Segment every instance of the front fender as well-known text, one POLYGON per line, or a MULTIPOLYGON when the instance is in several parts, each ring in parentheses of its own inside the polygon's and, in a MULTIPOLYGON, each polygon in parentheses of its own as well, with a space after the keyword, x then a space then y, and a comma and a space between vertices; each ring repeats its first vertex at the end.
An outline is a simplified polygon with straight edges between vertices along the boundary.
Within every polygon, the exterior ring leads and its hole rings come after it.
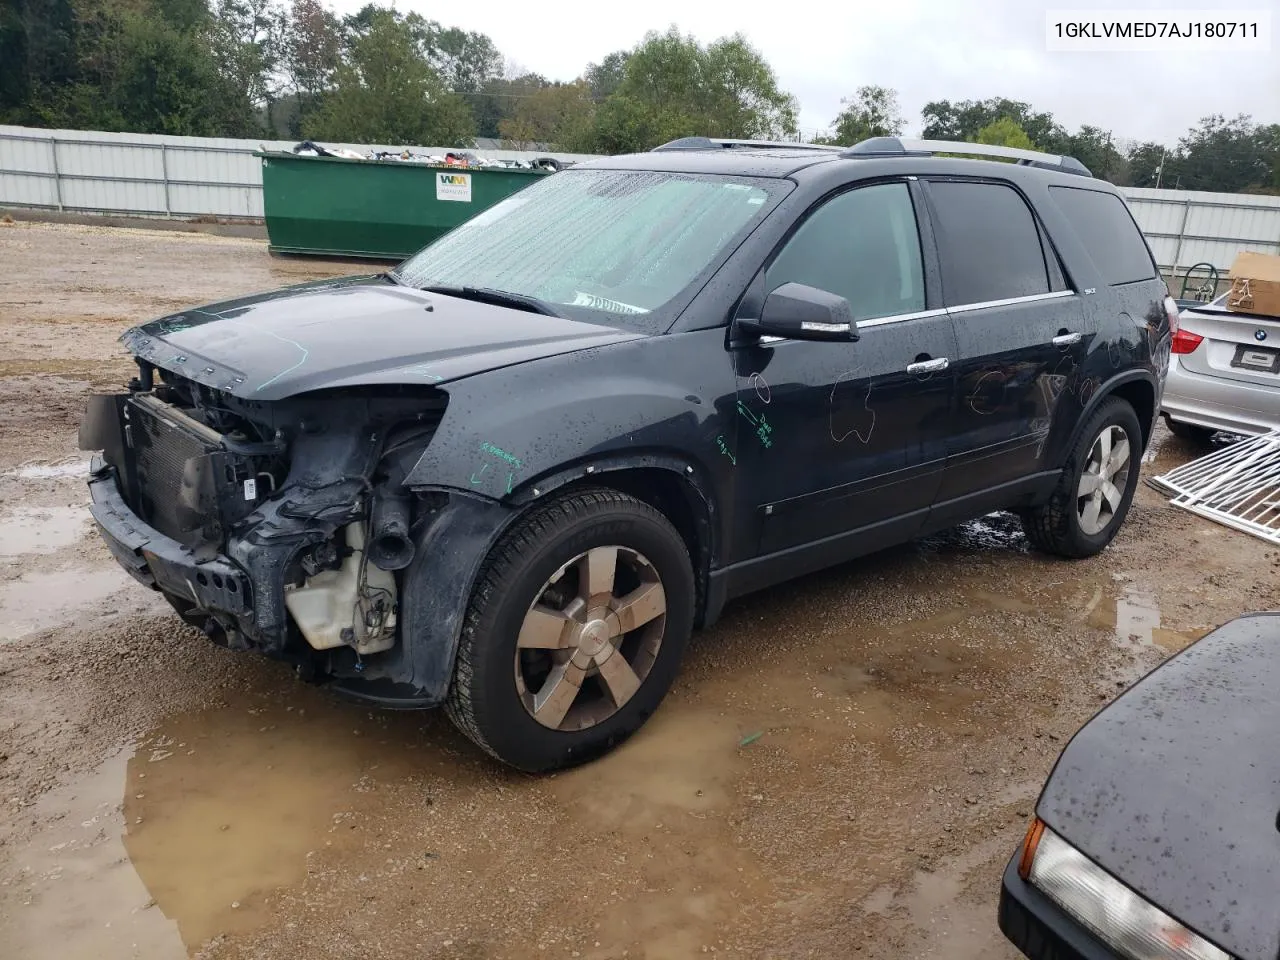
POLYGON ((692 480, 709 503, 730 503, 734 464, 722 454, 717 438, 732 441, 735 381, 725 348, 723 330, 707 330, 645 339, 504 368, 448 385, 449 407, 428 446, 404 480, 408 487, 458 490, 520 506, 563 484, 594 472, 647 466, 673 470, 692 480))

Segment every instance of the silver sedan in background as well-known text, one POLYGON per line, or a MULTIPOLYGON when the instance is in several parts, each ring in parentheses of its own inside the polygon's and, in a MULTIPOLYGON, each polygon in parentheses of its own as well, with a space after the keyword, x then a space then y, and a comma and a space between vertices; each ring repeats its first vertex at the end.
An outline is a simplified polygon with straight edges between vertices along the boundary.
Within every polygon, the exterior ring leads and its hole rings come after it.
POLYGON ((1216 431, 1255 436, 1280 427, 1280 318, 1227 311, 1224 296, 1208 303, 1188 307, 1180 312, 1180 328, 1173 337, 1171 363, 1162 402, 1162 413, 1172 433, 1184 439, 1206 441, 1216 431))

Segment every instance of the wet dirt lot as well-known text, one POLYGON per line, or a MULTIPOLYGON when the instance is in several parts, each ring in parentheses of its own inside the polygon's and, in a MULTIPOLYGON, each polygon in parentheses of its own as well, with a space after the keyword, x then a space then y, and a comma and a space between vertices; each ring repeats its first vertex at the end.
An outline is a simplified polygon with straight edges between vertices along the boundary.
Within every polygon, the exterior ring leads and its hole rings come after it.
MULTIPOLYGON (((844 957, 1014 958, 994 923, 999 871, 1023 832, 1040 784, 1065 740, 1085 718, 1147 668, 1241 611, 1280 607, 1279 553, 1260 542, 1173 509, 1143 485, 1125 531, 1102 556, 1073 564, 1032 554, 1012 518, 998 515, 733 604, 716 628, 695 637, 676 687, 652 721, 622 749, 589 767, 541 779, 510 772, 480 755, 437 714, 375 714, 298 683, 284 666, 217 649, 180 624, 165 604, 123 575, 91 532, 74 430, 86 395, 120 385, 132 372, 114 339, 128 325, 193 303, 362 268, 353 265, 272 260, 260 242, 200 235, 23 223, 0 230, 0 590, 0 940, 5 958, 527 958, 844 957)), ((1162 471, 1194 454, 1161 429, 1144 470, 1162 471)))

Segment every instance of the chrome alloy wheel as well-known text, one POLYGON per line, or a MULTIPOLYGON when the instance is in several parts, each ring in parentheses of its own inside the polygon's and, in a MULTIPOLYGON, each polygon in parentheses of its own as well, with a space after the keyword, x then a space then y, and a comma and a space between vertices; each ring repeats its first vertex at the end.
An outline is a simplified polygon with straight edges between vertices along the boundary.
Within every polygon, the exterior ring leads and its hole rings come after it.
POLYGON ((1092 445, 1081 476, 1077 492, 1077 509, 1080 528, 1086 535, 1095 536, 1105 530, 1120 509, 1128 482, 1131 459, 1130 442, 1123 428, 1114 424, 1104 428, 1092 445))
POLYGON ((609 718, 630 700, 651 671, 664 637, 667 599, 657 570, 641 553, 621 546, 602 546, 589 549, 559 569, 542 588, 526 614, 518 636, 515 657, 515 681, 524 707, 539 723, 553 730, 570 731, 585 729, 609 718))

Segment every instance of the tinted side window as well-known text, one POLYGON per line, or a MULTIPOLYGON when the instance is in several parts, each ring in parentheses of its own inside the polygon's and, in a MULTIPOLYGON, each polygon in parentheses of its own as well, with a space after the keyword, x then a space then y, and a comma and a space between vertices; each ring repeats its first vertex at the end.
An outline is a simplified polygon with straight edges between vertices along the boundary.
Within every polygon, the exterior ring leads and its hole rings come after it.
POLYGON ((925 308, 921 249, 912 202, 907 185, 893 182, 858 188, 833 198, 812 213, 792 236, 766 272, 766 289, 770 291, 787 282, 803 283, 845 297, 851 305, 855 319, 865 319, 920 311, 925 308))
POLYGON ((1113 285, 1155 278, 1156 272, 1151 256, 1138 228, 1122 200, 1114 194, 1068 187, 1049 187, 1052 197, 1083 243, 1107 284, 1113 285))
POLYGON ((936 181, 928 185, 935 212, 935 228, 941 262, 944 298, 952 306, 1048 293, 1050 289, 1046 264, 1035 220, 1022 197, 1010 187, 991 183, 936 181))

